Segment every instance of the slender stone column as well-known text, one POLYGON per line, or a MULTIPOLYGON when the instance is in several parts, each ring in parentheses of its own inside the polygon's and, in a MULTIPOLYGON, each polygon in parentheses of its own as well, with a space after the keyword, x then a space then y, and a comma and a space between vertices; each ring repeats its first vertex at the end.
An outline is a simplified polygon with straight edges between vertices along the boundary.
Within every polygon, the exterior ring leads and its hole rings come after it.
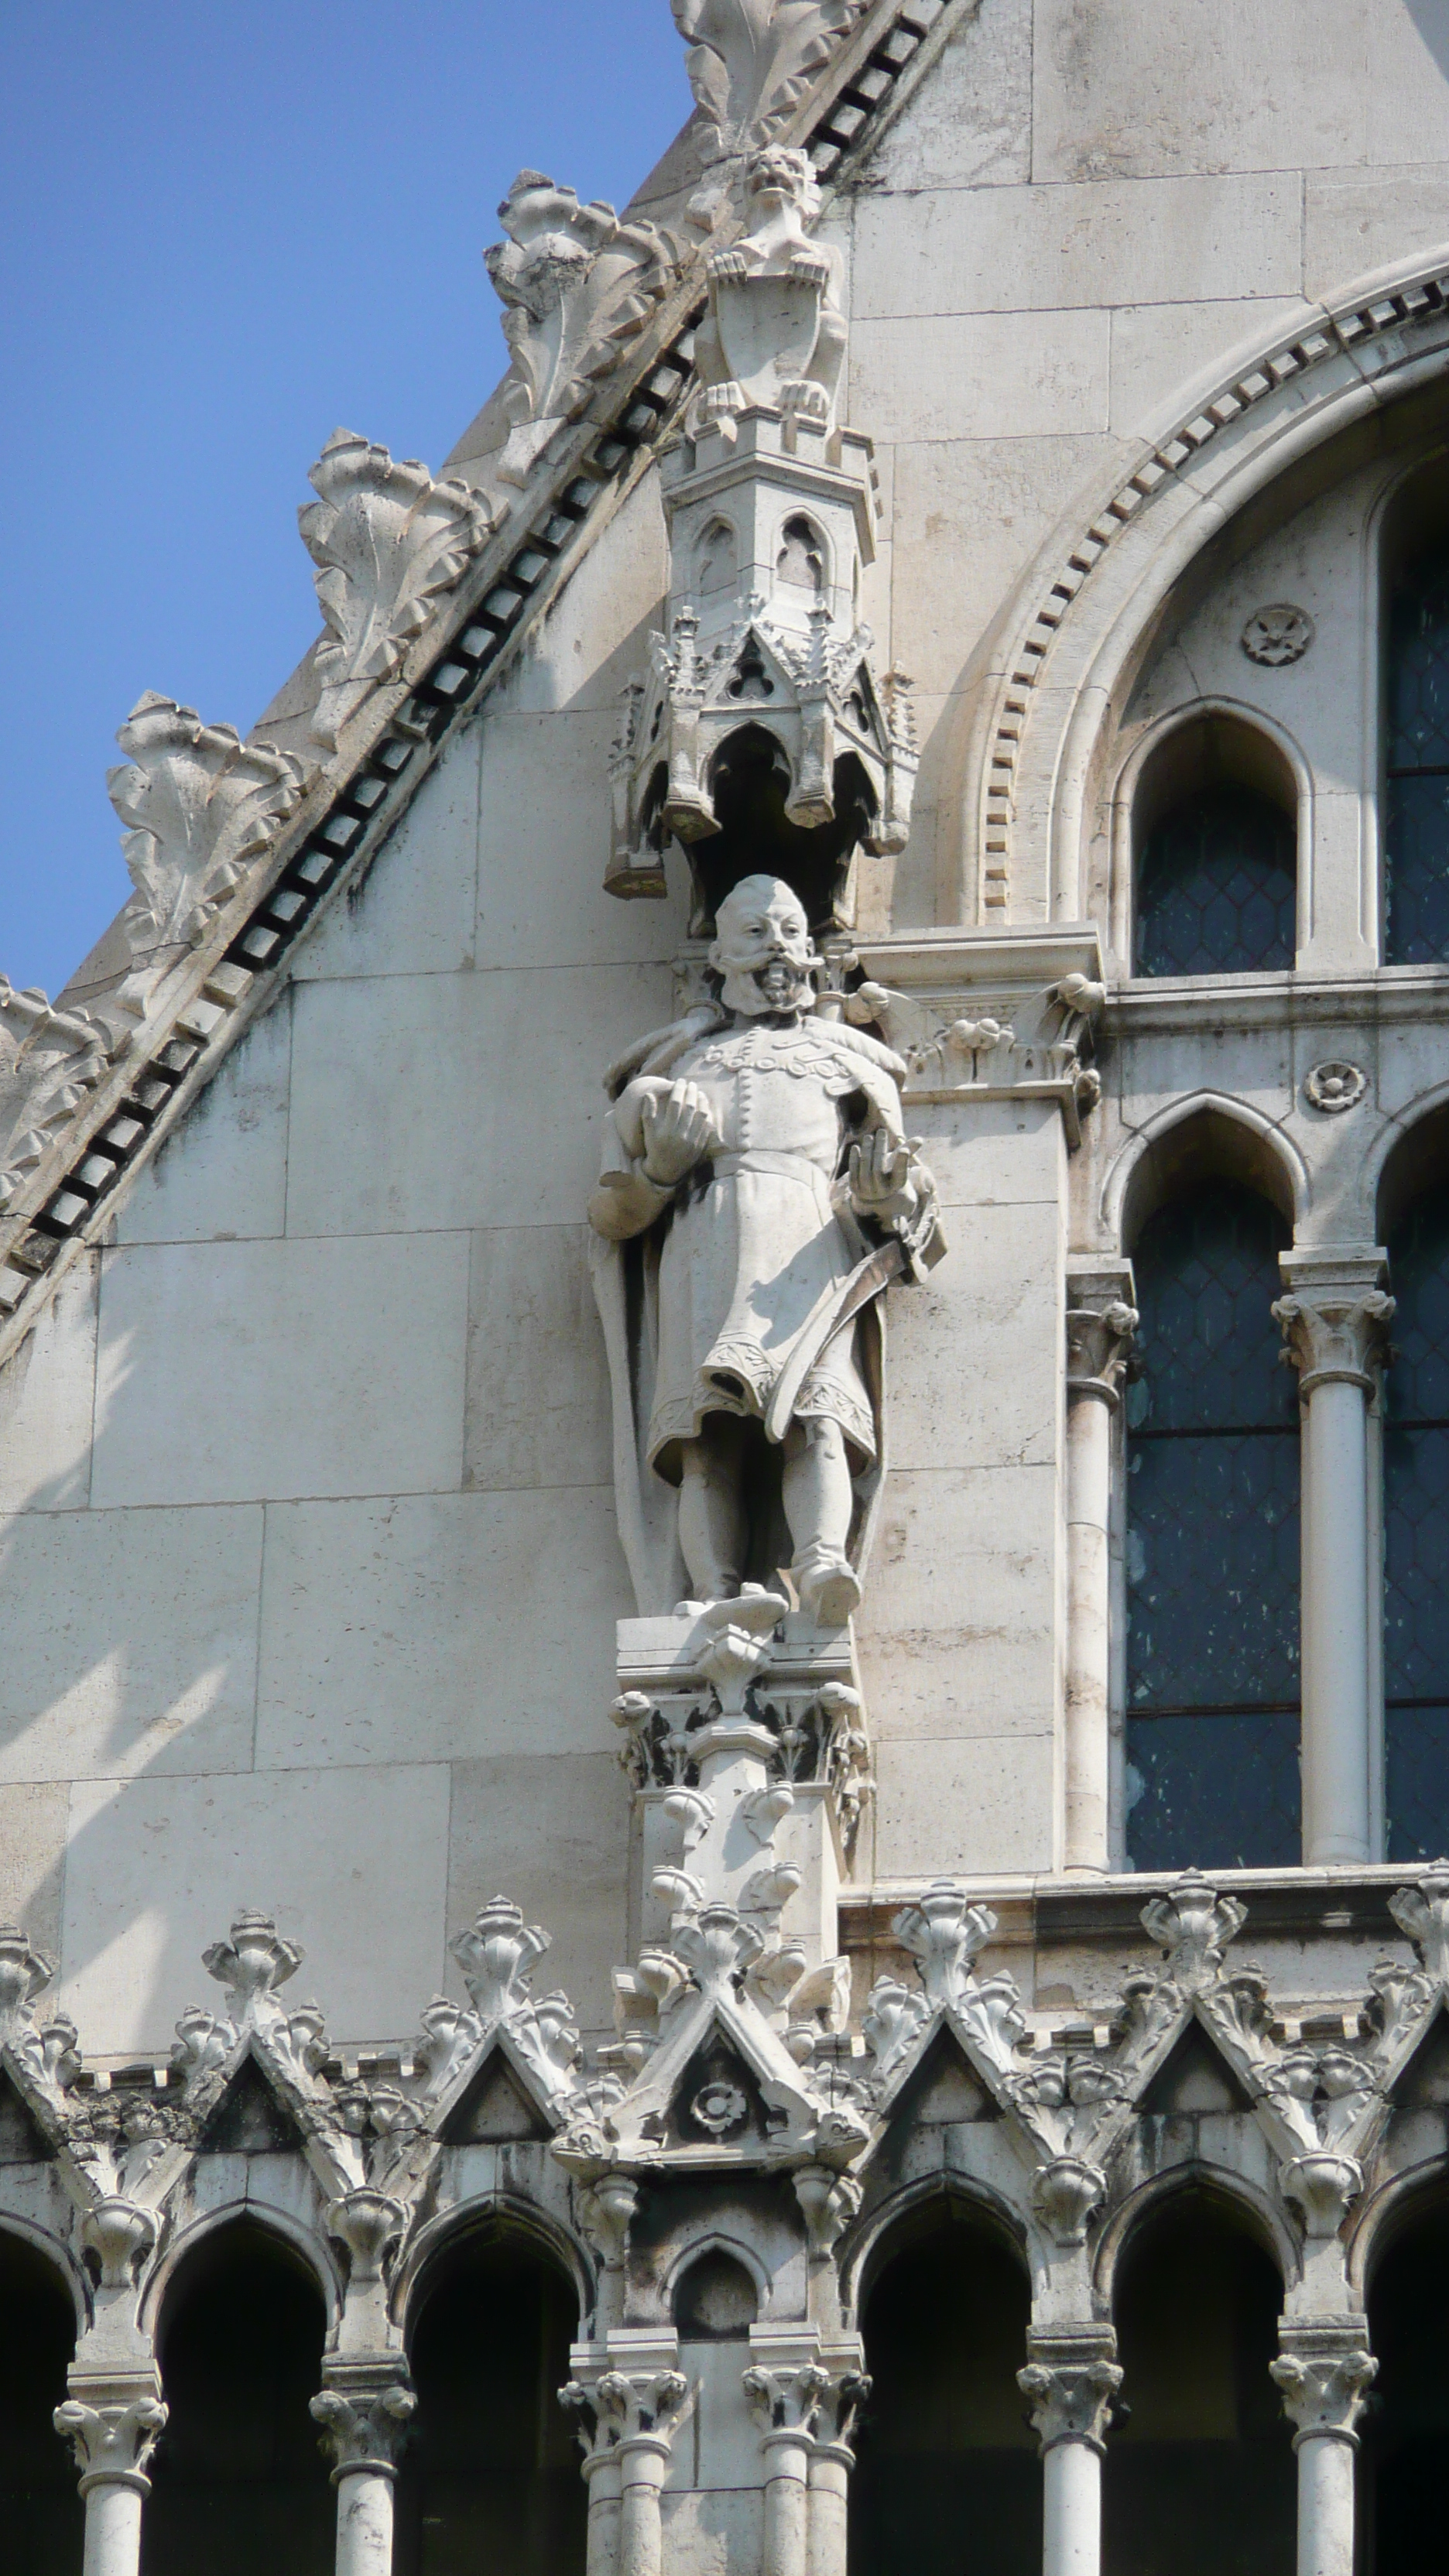
POLYGON ((1065 1798, 1063 1864, 1068 1873, 1104 1873, 1110 1868, 1110 1674, 1111 1596, 1110 1538, 1115 1417, 1138 1318, 1132 1303, 1132 1268, 1125 1264, 1069 1265, 1067 1318, 1067 1600, 1068 1648, 1065 1690, 1065 1798))
POLYGON ((1287 1358, 1298 1370, 1302 1415, 1302 1530, 1303 1860, 1310 1865, 1368 1861, 1372 1851, 1368 1450, 1368 1412, 1393 1302, 1379 1287, 1385 1256, 1373 1250, 1365 1255, 1287 1254, 1279 1263, 1291 1292, 1272 1309, 1284 1330, 1287 1358))
MULTIPOLYGON (((669 2464, 673 2438, 689 2395, 689 2382, 675 2369, 646 2368, 633 2370, 609 2369, 595 2383, 598 2404, 618 2421, 619 2508, 617 2530, 617 2576, 662 2576, 662 2523, 660 2495, 669 2464)), ((610 2337, 611 2360, 614 2345, 629 2339, 626 2331, 610 2337)), ((650 2336, 639 2340, 657 2343, 661 2338, 650 2336)))
POLYGON ((1379 2364, 1366 2348, 1365 2329, 1355 2320, 1342 2329, 1282 2329, 1284 2352, 1270 2367, 1294 2431, 1294 2448, 1298 2461, 1297 2576, 1353 2576, 1355 2553, 1355 2423, 1379 2364))
POLYGON ((139 2576, 142 2506, 151 2486, 145 2470, 156 2441, 167 2420, 167 2409, 156 2397, 154 2381, 138 2393, 123 2394, 117 2384, 116 2401, 93 2404, 71 2398, 54 2412, 55 2429, 71 2440, 81 2473, 78 2487, 86 2503, 83 2576, 139 2576))
POLYGON ((825 2347, 820 2358, 827 2382, 817 2409, 815 2437, 808 2465, 808 2519, 807 2576, 847 2576, 849 2477, 854 2464, 853 2439, 857 2414, 869 2395, 871 2383, 859 2366, 863 2355, 858 2340, 852 2339, 850 2349, 825 2347))
POLYGON ((1035 2357, 1018 2375, 1018 2385, 1030 2402, 1033 2425, 1040 2438, 1044 2481, 1043 2576, 1099 2576, 1101 2556, 1101 2462, 1109 2409, 1124 2374, 1112 2358, 1111 2331, 1092 2328, 1079 2335, 1031 2335, 1030 2347, 1035 2357))
POLYGON ((336 2576, 391 2576, 397 2463, 417 2401, 395 2363, 336 2365, 328 2374, 329 2384, 311 2400, 310 2413, 323 2428, 322 2445, 333 2459, 332 2481, 337 2491, 336 2576))
MULTIPOLYGON (((588 2492, 586 2576, 617 2576, 622 2485, 621 2439, 628 2426, 628 2396, 614 2385, 615 2374, 605 2373, 590 2380, 573 2378, 558 2392, 561 2404, 579 2417, 578 2436, 584 2455, 582 2469, 588 2492)), ((577 2365, 588 2349, 576 2346, 573 2357, 577 2365)))
POLYGON ((808 2482, 816 2416, 828 2383, 826 2374, 814 2360, 792 2369, 752 2366, 743 2373, 743 2386, 761 2430, 765 2473, 763 2576, 807 2576, 808 2544, 808 2482))

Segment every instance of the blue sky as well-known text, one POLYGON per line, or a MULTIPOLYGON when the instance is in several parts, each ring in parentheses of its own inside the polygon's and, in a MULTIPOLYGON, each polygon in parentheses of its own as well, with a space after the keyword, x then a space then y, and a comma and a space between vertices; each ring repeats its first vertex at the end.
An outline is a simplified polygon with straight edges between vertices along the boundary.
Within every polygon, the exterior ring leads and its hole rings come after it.
POLYGON ((498 235, 495 206, 523 164, 621 205, 690 111, 684 48, 660 0, 177 0, 11 0, 0 12, 0 316, 7 380, 0 435, 8 519, 0 613, 8 788, 0 807, 0 967, 14 984, 59 989, 129 891, 104 782, 117 726, 143 688, 155 688, 245 732, 310 641, 317 624, 309 564, 295 526, 308 466, 339 423, 436 467, 502 372, 506 352, 480 254, 498 235))

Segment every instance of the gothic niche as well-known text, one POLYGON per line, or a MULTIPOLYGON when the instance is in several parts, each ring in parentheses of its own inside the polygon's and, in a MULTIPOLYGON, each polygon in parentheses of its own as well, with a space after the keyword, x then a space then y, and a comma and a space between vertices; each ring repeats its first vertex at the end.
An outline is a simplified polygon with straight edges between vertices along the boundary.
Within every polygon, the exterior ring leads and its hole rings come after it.
POLYGON ((672 557, 666 632, 653 635, 649 669, 628 682, 611 763, 613 809, 608 888, 618 895, 662 895, 667 844, 677 839, 690 858, 693 933, 708 933, 723 897, 744 874, 768 869, 794 887, 815 930, 850 926, 856 852, 898 852, 905 844, 917 756, 908 681, 875 675, 870 629, 859 621, 860 569, 873 560, 877 508, 870 442, 834 420, 845 343, 840 254, 811 242, 804 227, 818 210, 818 191, 806 155, 774 147, 757 153, 748 168, 749 232, 709 261, 709 310, 696 341, 696 380, 681 435, 659 460, 672 557))

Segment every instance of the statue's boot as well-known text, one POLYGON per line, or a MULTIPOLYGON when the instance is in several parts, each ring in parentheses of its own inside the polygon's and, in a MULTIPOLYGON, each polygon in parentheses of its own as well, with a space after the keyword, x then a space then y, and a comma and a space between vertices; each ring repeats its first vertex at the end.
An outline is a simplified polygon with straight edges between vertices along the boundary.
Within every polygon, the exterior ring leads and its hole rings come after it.
POLYGON ((802 1610, 822 1629, 844 1627, 860 1603, 862 1586, 844 1553, 818 1543, 803 1550, 790 1569, 802 1610))

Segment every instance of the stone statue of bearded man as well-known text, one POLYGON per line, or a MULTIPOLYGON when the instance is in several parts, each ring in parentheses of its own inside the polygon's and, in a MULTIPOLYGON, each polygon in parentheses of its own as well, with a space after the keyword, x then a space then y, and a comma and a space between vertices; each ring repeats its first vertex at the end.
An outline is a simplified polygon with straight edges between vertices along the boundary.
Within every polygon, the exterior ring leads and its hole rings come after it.
POLYGON ((622 1534, 644 1615, 673 1607, 682 1569, 697 1600, 733 1598, 747 1578, 768 1582, 786 1557, 800 1607, 822 1626, 841 1626, 855 1608, 883 1457, 882 1292, 890 1277, 915 1274, 942 1251, 933 1181, 902 1130, 900 1058, 865 1032, 818 1014, 811 970, 819 965, 801 903, 780 879, 748 876, 720 904, 710 961, 720 998, 639 1043, 607 1077, 614 1105, 605 1169, 588 1211, 600 1245, 594 1273, 614 1384, 616 1485, 622 1534))

